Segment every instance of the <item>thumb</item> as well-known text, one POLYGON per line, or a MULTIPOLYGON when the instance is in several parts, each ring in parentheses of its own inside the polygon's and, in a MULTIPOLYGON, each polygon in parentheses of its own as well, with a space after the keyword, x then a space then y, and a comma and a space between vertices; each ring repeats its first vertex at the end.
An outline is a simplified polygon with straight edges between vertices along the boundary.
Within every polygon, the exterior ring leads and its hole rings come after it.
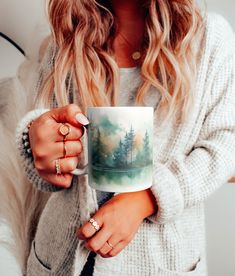
POLYGON ((79 106, 75 104, 71 104, 60 108, 57 108, 51 111, 52 112, 51 115, 54 120, 58 123, 68 123, 76 127, 80 127, 89 124, 89 120, 87 118, 82 112, 79 106))

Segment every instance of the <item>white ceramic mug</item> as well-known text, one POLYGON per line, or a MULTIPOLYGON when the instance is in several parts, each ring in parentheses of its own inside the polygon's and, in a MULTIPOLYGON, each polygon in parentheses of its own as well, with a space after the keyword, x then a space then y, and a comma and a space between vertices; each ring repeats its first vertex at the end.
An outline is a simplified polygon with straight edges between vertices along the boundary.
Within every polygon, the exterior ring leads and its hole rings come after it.
POLYGON ((91 187, 101 191, 114 192, 129 192, 143 190, 149 188, 152 184, 153 156, 152 157, 153 147, 153 107, 135 106, 116 106, 114 107, 88 107, 88 119, 90 123, 88 126, 88 163, 84 169, 78 169, 74 171, 74 174, 80 175, 88 173, 88 180, 91 187))

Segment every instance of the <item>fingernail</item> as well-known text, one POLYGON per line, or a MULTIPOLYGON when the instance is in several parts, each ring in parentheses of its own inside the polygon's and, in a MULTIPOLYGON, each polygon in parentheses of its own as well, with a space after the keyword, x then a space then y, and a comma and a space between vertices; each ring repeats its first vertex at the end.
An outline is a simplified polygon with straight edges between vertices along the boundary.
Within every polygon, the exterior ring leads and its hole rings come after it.
POLYGON ((87 118, 86 119, 86 115, 85 117, 82 113, 78 113, 78 115, 77 113, 75 117, 77 121, 83 125, 85 125, 89 124, 89 122, 87 118))

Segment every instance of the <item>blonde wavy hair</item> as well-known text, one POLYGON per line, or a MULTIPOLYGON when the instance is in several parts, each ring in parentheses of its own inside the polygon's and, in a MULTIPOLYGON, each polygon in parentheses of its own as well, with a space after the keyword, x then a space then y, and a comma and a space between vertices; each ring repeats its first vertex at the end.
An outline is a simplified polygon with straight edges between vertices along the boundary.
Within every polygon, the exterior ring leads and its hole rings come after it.
MULTIPOLYGON (((68 80, 72 81, 78 95, 80 106, 85 115, 87 106, 116 106, 120 88, 119 69, 115 60, 115 54, 111 46, 118 28, 112 8, 110 4, 111 0, 47 0, 47 9, 53 41, 57 48, 54 58, 54 65, 39 94, 39 99, 44 105, 48 105, 54 96, 59 107, 69 103, 68 93, 69 89, 68 80)), ((142 0, 142 5, 145 12, 145 28, 144 53, 141 63, 141 70, 142 82, 136 94, 136 105, 144 105, 144 98, 151 85, 161 93, 160 110, 166 123, 171 117, 185 121, 193 103, 194 89, 197 67, 197 57, 204 29, 203 19, 200 8, 196 5, 196 0, 142 0)))

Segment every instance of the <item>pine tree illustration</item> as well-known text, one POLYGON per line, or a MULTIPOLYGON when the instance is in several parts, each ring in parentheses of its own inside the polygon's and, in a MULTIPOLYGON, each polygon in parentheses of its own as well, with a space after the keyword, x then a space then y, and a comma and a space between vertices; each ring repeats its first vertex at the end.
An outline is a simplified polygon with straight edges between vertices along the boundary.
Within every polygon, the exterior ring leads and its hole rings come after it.
POLYGON ((129 135, 129 146, 131 158, 131 160, 130 164, 132 165, 133 151, 134 141, 135 133, 134 135, 134 130, 131 124, 131 128, 128 137, 129 135))
POLYGON ((147 130, 146 130, 144 139, 143 140, 143 153, 145 161, 146 166, 148 163, 149 165, 150 159, 150 151, 149 140, 149 136, 147 130))
POLYGON ((104 163, 106 154, 106 147, 103 143, 101 138, 101 134, 99 128, 97 128, 96 131, 96 135, 94 140, 92 154, 93 152, 92 158, 93 162, 91 163, 98 165, 102 165, 104 163))
POLYGON ((124 167, 125 163, 125 155, 123 143, 121 139, 120 140, 119 145, 117 149, 115 150, 113 155, 113 159, 115 166, 120 168, 124 167))

